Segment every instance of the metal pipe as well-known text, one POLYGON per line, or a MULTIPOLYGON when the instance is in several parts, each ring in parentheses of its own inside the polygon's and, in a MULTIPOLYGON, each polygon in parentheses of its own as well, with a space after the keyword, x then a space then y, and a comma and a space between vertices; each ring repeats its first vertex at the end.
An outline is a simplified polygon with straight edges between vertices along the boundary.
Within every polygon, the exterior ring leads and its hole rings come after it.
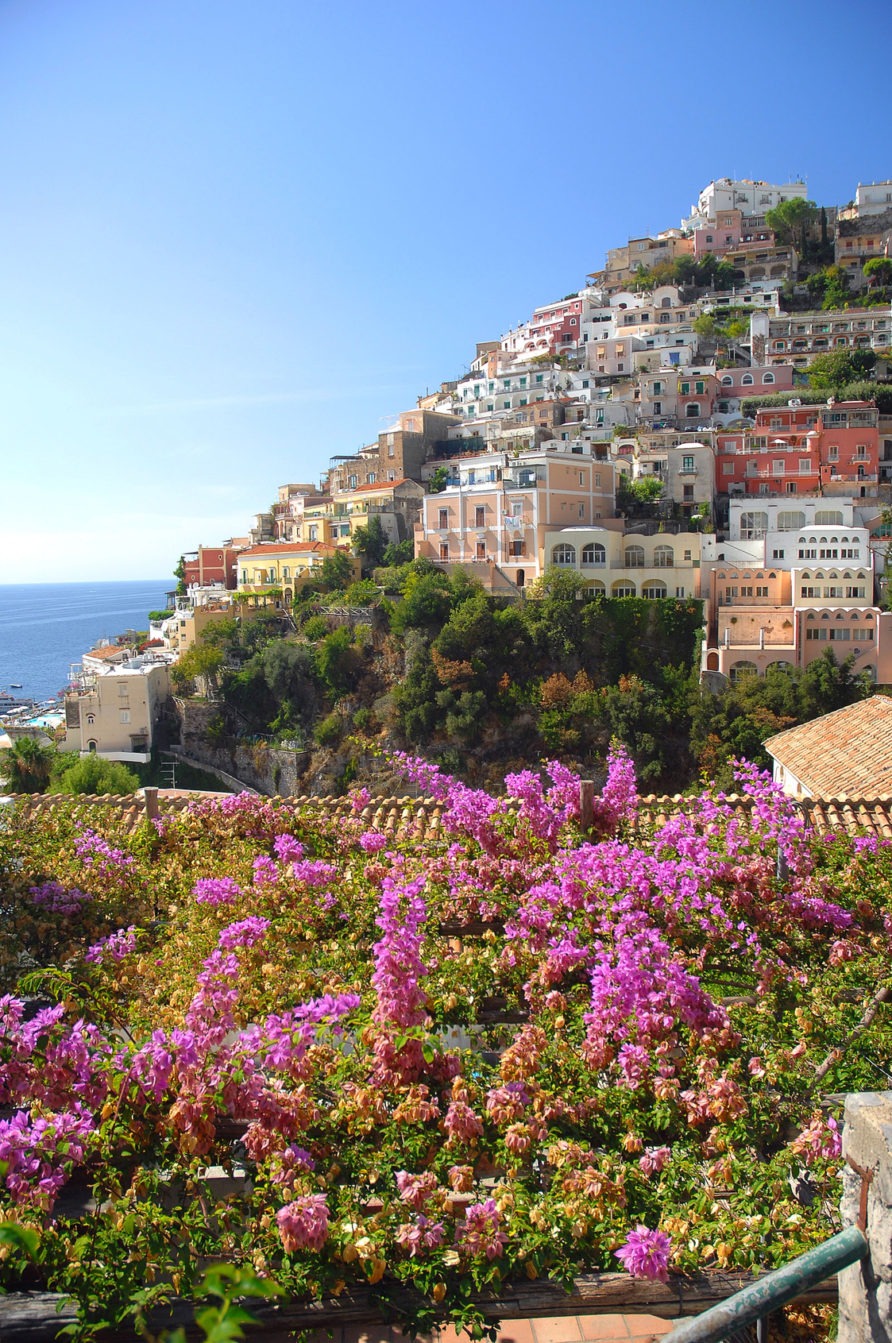
POLYGON ((677 1325, 660 1343, 718 1343, 734 1331, 742 1329, 802 1294, 826 1278, 857 1262, 867 1256, 869 1247, 866 1238, 856 1226, 850 1226, 817 1247, 733 1295, 723 1302, 677 1325))

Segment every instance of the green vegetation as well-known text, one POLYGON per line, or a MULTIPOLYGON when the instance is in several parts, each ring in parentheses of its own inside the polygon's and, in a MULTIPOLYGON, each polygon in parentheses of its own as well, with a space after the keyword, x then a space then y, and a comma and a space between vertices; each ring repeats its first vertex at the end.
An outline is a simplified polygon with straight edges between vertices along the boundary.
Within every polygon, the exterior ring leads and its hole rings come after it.
POLYGON ((627 510, 630 506, 652 504, 662 497, 663 489, 663 482, 657 475, 643 476, 631 479, 622 472, 618 477, 616 492, 616 505, 618 510, 627 510))
POLYGON ((809 385, 815 388, 831 390, 837 394, 850 385, 869 376, 876 364, 877 355, 871 349, 841 349, 816 355, 808 366, 809 385))
POLYGON ((806 252, 808 228, 818 215, 818 207, 814 201, 800 198, 794 198, 782 202, 766 212, 765 218, 766 226, 775 233, 779 241, 793 246, 802 253, 806 252))
MULTIPOLYGON (((698 667, 703 620, 700 601, 595 595, 579 571, 555 567, 530 586, 522 603, 491 596, 463 569, 444 570, 424 559, 403 565, 381 569, 335 593, 304 593, 295 609, 297 633, 279 612, 211 628, 180 665, 188 676, 200 675, 219 708, 214 740, 221 747, 247 737, 338 747, 351 733, 365 738, 372 753, 382 746, 418 748, 428 757, 447 760, 467 777, 497 779, 516 762, 555 755, 587 773, 599 767, 613 738, 627 746, 642 780, 652 789, 683 790, 704 770, 726 779, 732 755, 765 762, 762 743, 767 735, 867 694, 867 684, 847 663, 837 666, 831 655, 803 672, 779 673, 714 694, 700 689, 698 667), (369 609, 368 619, 338 613, 338 605, 369 609)), ((661 491, 657 478, 632 481, 626 497, 637 508, 661 491)))
POLYGON ((362 569, 364 575, 383 563, 388 543, 388 538, 378 515, 372 515, 364 526, 357 527, 353 534, 353 543, 355 552, 362 559, 362 569))
POLYGON ((705 287, 722 291, 730 289, 742 277, 732 264, 710 254, 697 261, 691 256, 683 256, 672 262, 660 263, 650 269, 640 264, 629 287, 633 290, 650 290, 656 287, 666 285, 705 287))
POLYGON ((140 779, 137 773, 122 763, 105 759, 95 754, 81 756, 75 753, 59 753, 54 761, 50 791, 75 795, 126 795, 135 792, 140 786, 140 779))
POLYGON ((717 695, 704 688, 699 690, 692 704, 691 719, 691 745, 701 772, 724 786, 730 786, 732 779, 732 758, 745 758, 767 769, 771 762, 762 744, 771 735, 864 698, 872 691, 870 677, 855 672, 853 658, 838 662, 829 647, 823 655, 805 668, 772 668, 763 676, 747 676, 717 695))
POLYGON ((5 777, 5 788, 11 793, 40 793, 47 790, 55 754, 53 748, 43 746, 33 738, 23 737, 13 743, 12 747, 0 754, 0 776, 5 777))

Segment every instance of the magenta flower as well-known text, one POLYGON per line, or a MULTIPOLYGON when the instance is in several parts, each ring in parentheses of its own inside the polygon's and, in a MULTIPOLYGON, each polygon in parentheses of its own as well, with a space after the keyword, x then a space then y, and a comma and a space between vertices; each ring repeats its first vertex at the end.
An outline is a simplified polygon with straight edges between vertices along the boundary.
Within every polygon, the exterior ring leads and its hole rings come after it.
POLYGON ((464 1222, 456 1230, 456 1243, 469 1255, 483 1254, 489 1261, 501 1255, 508 1238, 500 1228, 501 1217, 494 1200, 490 1198, 481 1203, 471 1205, 467 1208, 464 1222))
POLYGON ((671 1249, 671 1240, 665 1233, 640 1225, 629 1233, 625 1242, 615 1253, 625 1269, 634 1277, 663 1281, 667 1281, 669 1256, 671 1249))
POLYGON ((279 1232, 285 1251, 290 1254, 302 1250, 321 1251, 328 1237, 329 1211, 324 1194, 302 1196, 282 1208, 276 1216, 279 1232))
POLYGON ((192 891, 197 903, 205 903, 215 906, 230 904, 242 894, 241 887, 231 878, 225 877, 217 878, 200 878, 194 884, 192 891))

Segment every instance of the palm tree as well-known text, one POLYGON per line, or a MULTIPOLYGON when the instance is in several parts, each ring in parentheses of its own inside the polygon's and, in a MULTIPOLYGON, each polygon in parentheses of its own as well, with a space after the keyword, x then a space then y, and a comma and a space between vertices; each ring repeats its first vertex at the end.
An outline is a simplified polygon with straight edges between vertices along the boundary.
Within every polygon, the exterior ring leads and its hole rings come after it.
POLYGON ((52 764, 55 754, 53 748, 41 746, 35 739, 28 737, 21 737, 0 758, 0 767, 5 775, 6 785, 9 790, 16 793, 36 793, 45 791, 49 783, 52 764))

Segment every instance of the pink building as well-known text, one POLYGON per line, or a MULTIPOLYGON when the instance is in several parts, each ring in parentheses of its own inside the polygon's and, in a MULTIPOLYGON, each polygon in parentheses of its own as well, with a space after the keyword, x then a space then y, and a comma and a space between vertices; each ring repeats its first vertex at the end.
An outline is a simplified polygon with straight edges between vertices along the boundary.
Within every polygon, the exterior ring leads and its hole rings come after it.
POLYGON ((757 411, 755 426, 750 430, 718 433, 716 491, 727 494, 761 496, 788 494, 836 493, 864 497, 878 482, 878 412, 873 402, 833 402, 827 405, 767 407, 757 411))

